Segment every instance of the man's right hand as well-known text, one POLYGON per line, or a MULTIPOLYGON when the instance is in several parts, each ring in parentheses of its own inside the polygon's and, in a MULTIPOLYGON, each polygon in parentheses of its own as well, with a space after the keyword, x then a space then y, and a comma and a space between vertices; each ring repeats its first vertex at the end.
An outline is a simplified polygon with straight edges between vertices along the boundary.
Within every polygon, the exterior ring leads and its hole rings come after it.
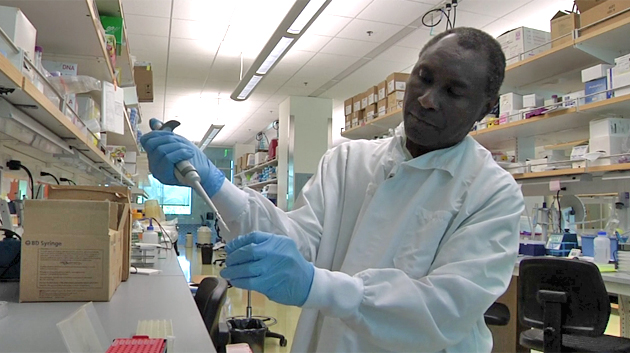
POLYGON ((225 178, 224 174, 220 171, 211 163, 200 149, 183 137, 175 134, 169 131, 153 131, 141 137, 140 141, 148 156, 149 168, 154 177, 164 184, 169 185, 182 185, 175 176, 174 171, 175 165, 179 162, 186 160, 190 161, 196 169, 201 178, 201 183, 209 197, 214 196, 219 190, 223 184, 225 178))

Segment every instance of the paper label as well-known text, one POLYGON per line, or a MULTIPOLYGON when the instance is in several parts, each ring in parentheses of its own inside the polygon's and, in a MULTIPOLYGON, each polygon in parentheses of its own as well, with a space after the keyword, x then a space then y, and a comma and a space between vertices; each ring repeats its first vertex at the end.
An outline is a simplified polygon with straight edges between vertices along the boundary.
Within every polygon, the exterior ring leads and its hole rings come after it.
MULTIPOLYGON (((68 250, 49 248, 40 248, 38 251, 38 259, 39 269, 37 281, 37 286, 40 290, 40 298, 45 299, 57 296, 54 290, 46 293, 45 289, 98 289, 103 288, 103 250, 68 250)), ((64 292, 63 297, 69 294, 64 292)))

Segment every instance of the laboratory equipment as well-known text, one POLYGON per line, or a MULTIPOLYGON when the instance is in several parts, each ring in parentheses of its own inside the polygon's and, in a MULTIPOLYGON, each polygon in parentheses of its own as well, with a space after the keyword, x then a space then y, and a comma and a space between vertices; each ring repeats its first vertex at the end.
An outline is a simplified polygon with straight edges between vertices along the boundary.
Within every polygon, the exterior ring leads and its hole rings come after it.
MULTIPOLYGON (((180 182, 189 186, 199 194, 199 195, 218 216, 219 212, 218 211, 200 183, 201 179, 197 171, 190 161, 179 161, 175 167, 175 175, 180 182)), ((163 123, 156 119, 151 119, 150 124, 152 130, 157 130, 172 131, 181 124, 174 120, 163 123)), ((219 218, 222 227, 229 232, 229 229, 225 223, 219 218)))
POLYGON ((611 249, 610 240, 608 237, 606 232, 600 231, 597 236, 594 240, 594 262, 600 264, 607 264, 611 257, 610 251, 611 249))
POLYGON ((560 202, 562 209, 561 208, 562 220, 562 230, 568 230, 574 233, 577 233, 576 225, 584 223, 586 213, 584 204, 577 196, 571 195, 565 195, 561 198, 560 202))
POLYGON ((540 240, 546 243, 548 238, 548 228, 550 224, 549 221, 549 210, 546 205, 546 202, 543 202, 542 207, 538 209, 538 205, 536 204, 533 210, 533 216, 532 223, 535 229, 537 225, 541 225, 542 235, 540 240))
POLYGON ((142 241, 143 243, 152 244, 159 244, 159 241, 158 234, 154 229, 153 225, 152 224, 152 220, 150 220, 150 224, 147 228, 147 230, 143 232, 142 237, 142 241))
POLYGON ((197 246, 200 246, 206 244, 212 244, 211 238, 212 234, 210 228, 206 226, 202 226, 198 228, 197 235, 197 246))

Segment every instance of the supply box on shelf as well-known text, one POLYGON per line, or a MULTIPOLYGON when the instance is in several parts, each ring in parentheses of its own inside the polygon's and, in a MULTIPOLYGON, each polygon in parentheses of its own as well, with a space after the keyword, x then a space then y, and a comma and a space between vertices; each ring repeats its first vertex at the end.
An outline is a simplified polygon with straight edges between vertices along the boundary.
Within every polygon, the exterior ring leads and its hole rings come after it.
POLYGON ((615 66, 611 70, 611 78, 610 76, 612 90, 614 88, 614 96, 619 97, 625 95, 630 94, 630 54, 615 58, 615 66))
MULTIPOLYGON (((606 155, 603 157, 629 152, 623 150, 623 142, 630 134, 630 119, 618 118, 606 118, 604 119, 596 120, 589 122, 589 152, 602 152, 606 155)), ((603 158, 601 157, 591 163, 591 165, 603 165, 616 164, 618 158, 613 157, 609 158, 603 158)))
POLYGON ((497 40, 500 44, 506 58, 506 65, 511 65, 521 60, 538 54, 550 49, 551 47, 551 34, 547 32, 525 27, 518 27, 518 28, 508 31, 498 37, 497 40))
POLYGON ((596 31, 602 28, 620 21, 630 18, 630 11, 622 12, 630 7, 630 1, 624 0, 611 0, 599 1, 577 0, 575 2, 580 12, 580 25, 583 29, 579 32, 582 36, 596 31), (612 17, 607 20, 597 24, 593 24, 607 17, 612 17), (589 8, 586 10, 583 8, 589 8))
POLYGON ((118 204, 118 216, 121 220, 122 231, 123 241, 123 264, 122 281, 126 281, 129 277, 130 259, 131 233, 132 223, 131 219, 132 215, 131 206, 131 192, 129 188, 122 186, 77 186, 49 185, 48 198, 52 200, 78 200, 101 201, 109 201, 118 204))
POLYGON ((125 220, 118 217, 118 203, 106 201, 48 200, 26 200, 25 205, 24 233, 21 259, 20 302, 81 301, 109 301, 120 283, 122 273, 130 270, 123 268, 123 231, 125 220))
POLYGON ((405 91, 406 87, 406 83, 410 75, 406 73, 393 73, 388 76, 386 80, 387 84, 387 94, 388 96, 393 93, 397 91, 405 91))
POLYGON ((347 116, 351 115, 351 114, 353 110, 353 97, 349 98, 344 101, 344 115, 347 116))
POLYGON ((574 12, 558 11, 551 19, 551 42, 552 47, 557 47, 573 40, 572 32, 576 29, 580 28, 580 15, 574 12))
POLYGON ((387 112, 389 113, 398 109, 401 109, 403 104, 404 95, 404 91, 396 91, 388 95, 387 104, 387 112))
POLYGON ((377 102, 380 101, 381 101, 387 98, 387 81, 383 81, 379 83, 378 83, 377 87, 378 93, 378 98, 377 102))
POLYGON ((138 100, 140 102, 153 102, 153 72, 151 68, 151 63, 146 63, 140 64, 136 63, 134 67, 134 76, 136 85, 138 100))
POLYGON ((31 62, 35 62, 35 51, 37 31, 36 29, 20 9, 14 7, 0 6, 0 26, 10 39, 16 46, 24 51, 31 62))

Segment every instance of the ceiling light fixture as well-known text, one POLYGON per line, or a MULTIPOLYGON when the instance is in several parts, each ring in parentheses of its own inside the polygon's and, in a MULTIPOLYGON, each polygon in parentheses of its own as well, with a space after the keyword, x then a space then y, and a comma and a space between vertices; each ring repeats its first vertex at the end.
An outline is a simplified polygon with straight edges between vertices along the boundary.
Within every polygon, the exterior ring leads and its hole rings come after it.
POLYGON ((225 125, 216 125, 212 124, 204 136, 204 137, 199 144, 201 150, 203 151, 211 142, 218 134, 224 126, 225 125))
POLYGON ((261 51, 248 71, 241 79, 236 88, 231 95, 231 99, 238 101, 246 100, 261 81, 290 49, 332 0, 296 0, 295 4, 290 9, 265 46, 261 51))

